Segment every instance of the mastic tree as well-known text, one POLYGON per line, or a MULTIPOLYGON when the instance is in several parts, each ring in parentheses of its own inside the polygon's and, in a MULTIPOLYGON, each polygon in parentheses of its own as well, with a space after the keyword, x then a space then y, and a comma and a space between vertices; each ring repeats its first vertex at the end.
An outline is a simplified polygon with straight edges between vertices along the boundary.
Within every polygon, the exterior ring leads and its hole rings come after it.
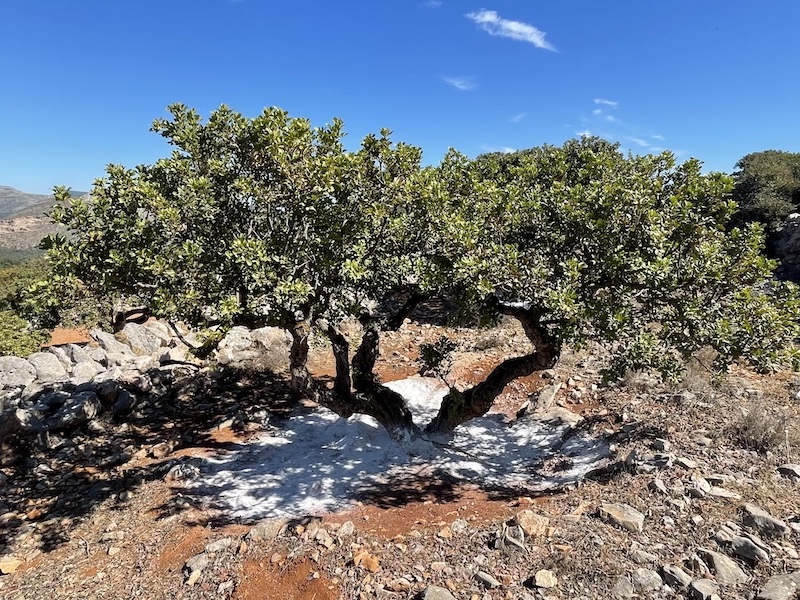
POLYGON ((495 166, 492 156, 471 160, 451 150, 437 166, 422 167, 420 149, 391 141, 389 131, 365 137, 357 151, 345 151, 341 121, 317 128, 278 109, 266 109, 252 120, 221 106, 204 124, 196 112, 177 104, 152 127, 176 148, 168 158, 133 169, 110 165, 106 177, 97 181, 89 198, 73 199, 61 188, 51 217, 70 232, 46 241, 55 286, 70 280, 97 292, 136 299, 164 318, 179 318, 197 326, 276 325, 292 332, 290 369, 293 386, 343 417, 359 412, 373 416, 400 442, 447 434, 464 421, 485 413, 511 379, 556 365, 564 346, 599 341, 615 351, 614 370, 651 368, 675 377, 684 358, 705 345, 717 349, 717 369, 743 357, 766 369, 779 362, 795 337, 799 307, 794 286, 769 282, 771 263, 761 256, 762 231, 757 225, 727 230, 735 206, 729 197, 731 179, 719 174, 703 175, 696 160, 678 166, 671 155, 625 157, 615 145, 592 138, 528 150, 495 166), (450 389, 437 416, 421 432, 403 398, 382 385, 374 373, 382 330, 396 328, 418 303, 435 295, 454 300, 461 318, 474 321, 506 314, 518 318, 531 342, 531 353, 501 362, 484 381, 467 390, 450 389), (326 332, 335 358, 336 376, 332 390, 312 379, 306 367, 311 326, 326 332), (353 354, 339 326, 345 318, 359 318, 364 334, 353 354))

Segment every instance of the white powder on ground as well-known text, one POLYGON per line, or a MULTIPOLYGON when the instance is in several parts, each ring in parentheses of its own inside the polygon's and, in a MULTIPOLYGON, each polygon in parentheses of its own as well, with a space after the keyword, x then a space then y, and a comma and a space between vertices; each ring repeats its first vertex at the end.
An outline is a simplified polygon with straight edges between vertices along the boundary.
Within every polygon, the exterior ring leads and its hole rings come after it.
MULTIPOLYGON (((604 440, 573 433, 569 426, 558 421, 544 423, 527 417, 511 424, 505 423, 502 416, 490 414, 460 425, 446 448, 436 447, 423 439, 412 443, 414 457, 398 445, 374 419, 360 414, 345 420, 321 407, 296 414, 275 424, 272 430, 253 442, 203 461, 200 478, 189 484, 188 493, 233 518, 252 520, 274 517, 293 517, 347 509, 364 494, 425 473, 438 473, 488 489, 517 490, 521 493, 545 490, 579 481, 590 471, 604 464, 610 453, 604 440), (543 460, 564 457, 557 472, 540 473, 543 460)), ((423 426, 435 415, 447 388, 435 378, 410 377, 387 385, 405 397, 418 425, 423 426)))

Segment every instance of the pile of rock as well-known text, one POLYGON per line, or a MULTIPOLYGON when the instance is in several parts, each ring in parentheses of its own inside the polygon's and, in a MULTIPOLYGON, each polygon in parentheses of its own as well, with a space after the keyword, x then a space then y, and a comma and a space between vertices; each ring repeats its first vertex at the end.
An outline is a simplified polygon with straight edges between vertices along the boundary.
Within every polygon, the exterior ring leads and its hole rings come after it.
MULTIPOLYGON (((20 429, 34 433, 62 431, 83 425, 107 410, 117 417, 133 410, 139 398, 149 394, 164 394, 175 378, 192 374, 208 365, 191 354, 191 348, 201 345, 197 335, 185 329, 177 330, 161 320, 152 319, 144 324, 128 323, 116 334, 94 329, 89 343, 52 346, 25 359, 12 356, 0 356, 0 440, 20 429)), ((251 331, 237 326, 227 333, 211 360, 226 365, 239 365, 252 360, 266 352, 288 354, 289 334, 276 328, 265 328, 251 331)))

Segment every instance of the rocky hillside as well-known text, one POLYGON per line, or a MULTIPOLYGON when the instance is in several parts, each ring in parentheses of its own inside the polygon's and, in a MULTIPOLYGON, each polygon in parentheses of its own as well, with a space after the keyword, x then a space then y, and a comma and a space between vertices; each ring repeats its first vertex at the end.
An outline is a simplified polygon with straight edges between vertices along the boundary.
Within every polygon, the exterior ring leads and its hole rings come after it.
MULTIPOLYGON (((0 186, 0 258, 15 262, 39 254, 38 245, 42 238, 57 231, 46 216, 55 201, 52 195, 46 195, 28 194, 7 186, 0 186)), ((71 192, 74 197, 83 196, 85 192, 71 192)))
MULTIPOLYGON (((0 461, 0 596, 15 600, 57 598, 360 599, 433 600, 659 598, 792 600, 800 587, 800 404, 796 376, 787 372, 767 377, 736 368, 720 386, 712 386, 703 368, 693 368, 681 385, 669 387, 637 373, 612 386, 603 385, 598 372, 605 358, 597 349, 567 354, 556 369, 513 383, 499 400, 493 420, 513 424, 550 407, 572 415, 566 434, 591 434, 614 450, 612 460, 583 481, 538 494, 525 484, 512 488, 459 479, 423 465, 411 476, 366 489, 348 511, 253 522, 228 516, 214 501, 234 479, 253 475, 230 467, 227 482, 205 491, 195 485, 210 465, 221 465, 263 443, 286 446, 280 435, 297 415, 314 416, 319 409, 294 397, 281 374, 286 365, 287 339, 281 331, 238 329, 227 337, 214 361, 200 362, 188 357, 186 344, 197 341, 188 331, 181 338, 164 323, 127 324, 116 336, 101 332, 23 359, 0 360, 2 423, 11 423, 0 461)), ((416 374, 417 344, 447 335, 459 338, 460 349, 449 377, 459 386, 472 384, 506 356, 518 353, 523 335, 508 323, 483 333, 412 321, 383 338, 378 373, 384 381, 416 374)), ((556 450, 534 464, 519 462, 516 468, 531 481, 568 472, 581 457, 556 450)), ((318 378, 334 370, 329 350, 315 345, 310 366, 318 378)), ((325 490, 283 490, 280 486, 264 493, 265 503, 276 493, 315 494, 325 490)), ((346 438, 325 446, 344 462, 346 438)), ((339 465, 333 461, 304 467, 322 473, 339 465)), ((475 446, 462 451, 480 463, 475 446)), ((508 447, 509 459, 522 454, 508 447)))

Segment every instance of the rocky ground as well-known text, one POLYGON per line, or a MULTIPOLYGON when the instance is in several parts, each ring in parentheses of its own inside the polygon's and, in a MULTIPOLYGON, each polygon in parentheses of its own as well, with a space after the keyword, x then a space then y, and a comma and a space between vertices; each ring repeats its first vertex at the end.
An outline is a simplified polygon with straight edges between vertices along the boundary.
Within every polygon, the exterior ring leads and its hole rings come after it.
MULTIPOLYGON (((4 402, 21 411, 32 433, 41 422, 53 431, 6 438, 0 470, 0 596, 11 599, 68 598, 347 598, 499 599, 504 598, 758 598, 772 600, 796 598, 800 582, 800 407, 793 373, 759 376, 739 367, 714 386, 698 360, 683 383, 672 387, 635 373, 613 386, 602 385, 599 373, 605 357, 597 350, 567 354, 555 370, 512 383, 495 407, 511 421, 525 404, 547 402, 583 417, 578 427, 606 437, 615 451, 612 462, 579 485, 541 495, 487 488, 421 470, 418 476, 373 491, 347 512, 259 522, 239 522, 203 508, 184 485, 199 458, 246 444, 261 433, 270 416, 291 414, 299 405, 281 375, 281 352, 255 352, 245 357, 255 369, 176 365, 184 357, 177 345, 160 341, 147 356, 130 331, 116 340, 138 350, 130 354, 107 338, 104 344, 77 345, 91 363, 67 344, 60 362, 74 385, 57 406, 26 403, 24 392, 5 391, 4 402), (159 365, 158 376, 134 377, 130 362, 145 370, 159 365)), ((383 339, 379 373, 386 382, 419 372, 416 346, 445 334, 462 342, 450 378, 461 386, 478 380, 503 358, 525 350, 523 335, 509 322, 491 331, 451 330, 430 319, 419 319, 383 339)), ((319 377, 333 372, 329 353, 321 346, 315 349, 311 366, 319 377)), ((556 457, 538 467, 557 472, 569 459, 556 457)), ((233 343, 219 355, 229 365, 240 347, 233 343)), ((49 359, 37 358, 43 369, 59 370, 49 359)))

